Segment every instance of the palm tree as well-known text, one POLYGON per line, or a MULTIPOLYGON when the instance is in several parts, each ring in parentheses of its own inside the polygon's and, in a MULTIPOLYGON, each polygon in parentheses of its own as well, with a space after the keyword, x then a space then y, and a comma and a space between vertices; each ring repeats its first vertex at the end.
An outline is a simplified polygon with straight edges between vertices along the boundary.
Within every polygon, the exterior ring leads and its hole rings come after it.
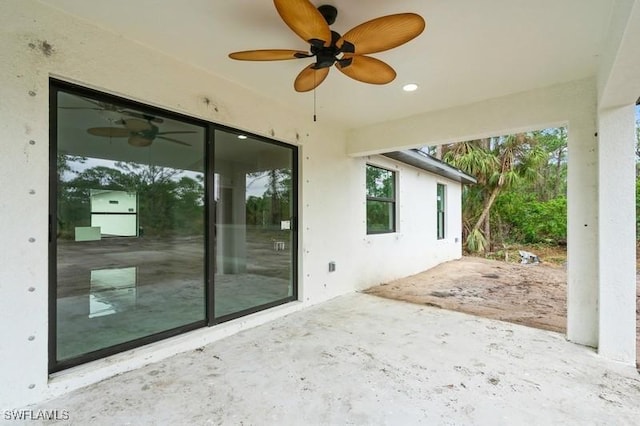
MULTIPOLYGON (((490 211, 497 197, 502 191, 511 187, 522 180, 531 180, 536 178, 539 162, 547 160, 544 152, 530 135, 524 133, 520 133, 515 135, 457 143, 447 147, 444 157, 445 161, 476 177, 478 182, 476 186, 467 190, 465 197, 465 204, 477 213, 466 216, 467 222, 465 226, 467 250, 474 252, 485 252, 491 248, 490 211)), ((467 214, 472 213, 466 209, 467 214)))

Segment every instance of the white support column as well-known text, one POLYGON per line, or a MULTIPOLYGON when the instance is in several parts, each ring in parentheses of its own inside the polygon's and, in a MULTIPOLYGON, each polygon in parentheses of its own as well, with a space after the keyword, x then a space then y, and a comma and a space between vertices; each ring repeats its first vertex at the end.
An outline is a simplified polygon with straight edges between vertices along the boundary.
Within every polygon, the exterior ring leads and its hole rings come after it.
POLYGON ((567 336, 570 341, 589 346, 596 347, 598 343, 598 238, 598 197, 598 178, 597 171, 598 151, 595 122, 595 104, 593 110, 587 108, 579 117, 570 120, 568 131, 568 209, 567 213, 568 229, 567 326, 567 336))
POLYGON ((632 364, 636 362, 636 300, 635 177, 635 107, 632 105, 600 111, 598 116, 599 132, 599 275, 599 352, 602 356, 619 361, 632 364))

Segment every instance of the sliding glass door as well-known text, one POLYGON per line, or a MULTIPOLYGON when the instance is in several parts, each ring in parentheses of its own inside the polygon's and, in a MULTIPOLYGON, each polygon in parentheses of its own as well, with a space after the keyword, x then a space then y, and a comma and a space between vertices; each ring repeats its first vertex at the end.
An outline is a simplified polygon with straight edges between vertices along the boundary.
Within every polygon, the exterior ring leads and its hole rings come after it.
POLYGON ((296 236, 297 148, 230 129, 61 82, 51 80, 50 219, 50 345, 49 349, 50 371, 56 371, 198 328, 212 325, 296 299, 296 236))
POLYGON ((217 319, 255 311, 263 307, 294 299, 295 278, 294 257, 296 252, 294 233, 295 226, 294 215, 295 210, 294 193, 296 177, 294 171, 295 150, 291 147, 261 140, 228 131, 215 130, 214 194, 216 221, 215 229, 216 251, 215 276, 215 315, 217 319))
POLYGON ((185 328, 204 325, 206 318, 205 296, 206 224, 204 164, 207 128, 201 124, 151 112, 87 93, 69 92, 54 85, 52 93, 56 116, 54 164, 55 202, 52 211, 52 229, 55 233, 55 278, 55 365, 76 364, 79 360, 99 357, 105 349, 129 344, 161 333, 174 334, 185 328))

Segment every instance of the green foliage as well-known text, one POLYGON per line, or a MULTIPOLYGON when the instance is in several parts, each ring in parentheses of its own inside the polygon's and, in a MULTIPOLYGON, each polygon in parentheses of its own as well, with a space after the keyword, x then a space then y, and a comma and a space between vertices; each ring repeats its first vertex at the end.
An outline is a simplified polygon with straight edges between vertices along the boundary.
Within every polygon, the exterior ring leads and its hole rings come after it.
POLYGON ((370 233, 389 232, 393 230, 393 203, 382 201, 367 200, 366 206, 367 222, 367 232, 370 233))
POLYGON ((560 242, 566 240, 566 198, 567 140, 566 129, 560 128, 464 142, 442 146, 444 161, 478 178, 478 184, 463 188, 463 236, 468 252, 488 252, 495 243, 514 242, 528 243, 535 242, 560 242))
POLYGON ((266 180, 267 189, 262 196, 250 195, 246 201, 246 221, 247 225, 255 225, 264 228, 280 229, 282 220, 288 220, 292 217, 291 206, 291 198, 292 182, 291 169, 273 169, 268 171, 252 173, 247 177, 252 180, 247 184, 248 188, 254 182, 258 180, 266 180))
POLYGON ((566 241, 567 229, 566 211, 567 207, 567 200, 564 196, 545 201, 537 201, 535 193, 514 192, 503 193, 495 203, 494 218, 499 218, 501 234, 507 236, 506 241, 520 243, 560 243, 566 241))
POLYGON ((366 166, 366 188, 368 197, 372 197, 390 199, 394 199, 394 172, 381 168, 369 165, 366 166))
POLYGON ((467 237, 466 242, 467 250, 473 253, 484 252, 486 251, 487 242, 485 237, 479 229, 476 229, 471 231, 467 237))

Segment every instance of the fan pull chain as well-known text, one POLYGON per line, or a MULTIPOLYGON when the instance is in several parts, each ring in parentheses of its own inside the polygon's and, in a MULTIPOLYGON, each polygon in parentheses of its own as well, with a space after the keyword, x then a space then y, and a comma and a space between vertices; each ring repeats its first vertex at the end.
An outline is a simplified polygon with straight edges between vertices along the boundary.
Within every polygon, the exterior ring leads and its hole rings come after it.
POLYGON ((314 106, 313 104, 314 110, 313 121, 315 122, 317 121, 316 112, 316 86, 317 88, 316 80, 316 72, 318 72, 314 70, 314 81, 313 98, 314 106))

